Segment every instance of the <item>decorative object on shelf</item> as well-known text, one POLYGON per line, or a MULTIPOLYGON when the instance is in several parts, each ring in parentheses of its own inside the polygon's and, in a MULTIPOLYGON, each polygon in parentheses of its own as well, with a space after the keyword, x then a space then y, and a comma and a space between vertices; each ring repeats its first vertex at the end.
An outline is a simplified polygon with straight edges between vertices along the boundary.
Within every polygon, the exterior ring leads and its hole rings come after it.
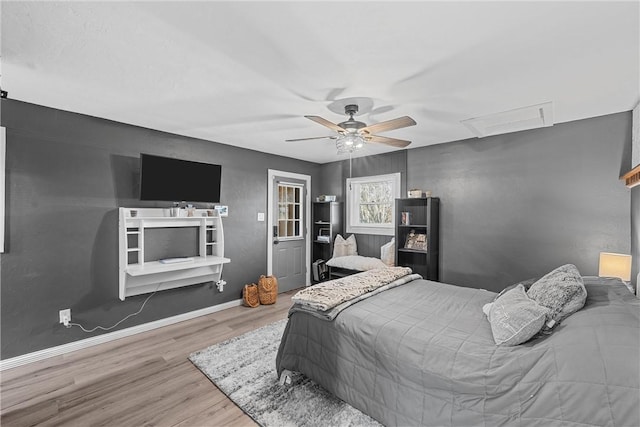
POLYGON ((422 190, 418 189, 412 189, 408 191, 408 197, 411 198, 421 198, 422 196, 422 190))
POLYGON ((172 207, 170 209, 170 216, 173 217, 180 217, 180 209, 179 202, 174 202, 172 207))
POLYGON ((427 239, 426 234, 416 233, 415 230, 411 230, 411 232, 407 236, 405 244, 405 249, 420 250, 427 250, 427 239))
POLYGON ((220 217, 227 217, 228 215, 228 206, 224 205, 216 205, 214 209, 218 211, 220 217))
POLYGON ((139 211, 131 209, 133 210, 130 210, 130 215, 133 219, 133 217, 137 217, 138 213, 138 212, 139 211))
POLYGON ((320 242, 330 243, 331 239, 331 232, 330 228, 319 228, 319 233, 316 239, 320 242))
POLYGON ((267 276, 261 275, 258 284, 258 292, 259 296, 260 304, 266 305, 273 304, 276 302, 278 290, 278 284, 276 276, 267 276))
POLYGON ((243 292, 243 302, 246 306, 254 308, 260 305, 259 294, 258 286, 254 283, 244 285, 243 292))
POLYGON ((402 212, 401 215, 401 225, 410 225, 411 223, 411 213, 409 212, 402 212))
POLYGON ((424 198, 425 197, 427 198, 432 197, 432 191, 430 190, 425 190, 424 194, 424 198))
POLYGON ((317 202, 335 202, 336 200, 336 196, 334 195, 321 195, 316 198, 317 202))

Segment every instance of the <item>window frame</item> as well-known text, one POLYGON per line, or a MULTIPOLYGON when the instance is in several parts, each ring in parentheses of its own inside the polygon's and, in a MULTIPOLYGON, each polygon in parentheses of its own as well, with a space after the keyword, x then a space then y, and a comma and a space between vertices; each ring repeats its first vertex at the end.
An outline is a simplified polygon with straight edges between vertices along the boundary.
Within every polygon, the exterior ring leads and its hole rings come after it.
POLYGON ((284 182, 277 182, 278 193, 277 196, 278 212, 278 216, 276 220, 278 228, 278 241, 288 241, 301 240, 305 238, 304 233, 304 226, 303 221, 305 212, 304 211, 304 184, 284 182), (298 225, 298 233, 291 235, 281 235, 281 230, 280 225, 281 221, 287 223, 292 222, 293 230, 296 230, 296 222, 298 225), (282 201, 280 198, 280 190, 281 188, 288 192, 288 189, 292 189, 294 193, 294 201, 289 201, 288 196, 286 201, 282 201), (286 211, 286 218, 280 218, 280 210, 284 207, 286 211), (289 216, 290 210, 289 212, 289 207, 293 208, 294 213, 293 217, 289 216), (295 197, 296 189, 298 193, 298 202, 295 197), (296 211, 296 205, 298 208, 296 211))
POLYGON ((396 173, 352 178, 346 178, 346 219, 345 224, 347 233, 382 235, 394 236, 395 232, 395 199, 400 198, 401 194, 401 172, 396 173), (390 223, 381 225, 379 224, 371 225, 373 224, 362 225, 359 221, 359 216, 360 204, 357 189, 362 184, 381 182, 382 181, 388 181, 392 187, 392 197, 391 206, 392 214, 390 223))

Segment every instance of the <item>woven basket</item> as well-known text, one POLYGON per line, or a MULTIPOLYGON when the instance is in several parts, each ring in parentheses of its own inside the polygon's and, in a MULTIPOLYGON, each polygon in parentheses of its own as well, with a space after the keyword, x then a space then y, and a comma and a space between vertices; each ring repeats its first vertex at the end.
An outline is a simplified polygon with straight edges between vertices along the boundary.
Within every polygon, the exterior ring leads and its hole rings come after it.
POLYGON ((246 306, 251 307, 257 307, 260 303, 258 287, 255 283, 251 283, 253 284, 248 284, 244 286, 243 291, 243 301, 246 306))
POLYGON ((278 288, 277 278, 274 276, 267 276, 261 275, 258 284, 258 290, 260 303, 265 305, 274 304, 277 298, 278 288))

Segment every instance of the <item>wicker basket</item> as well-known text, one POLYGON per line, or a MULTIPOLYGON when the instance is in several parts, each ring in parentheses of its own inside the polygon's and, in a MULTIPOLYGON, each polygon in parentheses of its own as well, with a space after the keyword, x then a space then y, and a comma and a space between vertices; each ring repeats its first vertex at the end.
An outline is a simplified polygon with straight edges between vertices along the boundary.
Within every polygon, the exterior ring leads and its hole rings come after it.
POLYGON ((277 278, 274 276, 267 276, 261 275, 258 284, 258 291, 260 303, 266 305, 275 303, 277 298, 278 288, 277 278))
POLYGON ((253 284, 248 284, 244 286, 243 291, 243 301, 246 306, 251 307, 257 307, 260 303, 258 287, 255 283, 251 283, 253 284))

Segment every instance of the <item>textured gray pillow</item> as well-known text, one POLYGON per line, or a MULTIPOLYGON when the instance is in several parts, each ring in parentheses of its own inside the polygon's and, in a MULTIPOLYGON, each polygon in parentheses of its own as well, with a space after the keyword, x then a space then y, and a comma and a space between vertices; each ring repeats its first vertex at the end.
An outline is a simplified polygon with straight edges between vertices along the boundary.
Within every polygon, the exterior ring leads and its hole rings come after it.
POLYGON ((547 317, 547 321, 555 321, 548 327, 551 327, 570 315, 577 311, 584 306, 587 296, 587 292, 580 274, 577 268, 571 264, 567 264, 557 268, 546 275, 532 285, 527 292, 527 295, 541 305, 550 309, 550 313, 547 317))
POLYGON ((528 297, 523 285, 519 284, 514 288, 501 295, 491 306, 488 317, 489 319, 494 340, 497 345, 514 346, 526 342, 540 331, 544 325, 549 310, 528 297))

